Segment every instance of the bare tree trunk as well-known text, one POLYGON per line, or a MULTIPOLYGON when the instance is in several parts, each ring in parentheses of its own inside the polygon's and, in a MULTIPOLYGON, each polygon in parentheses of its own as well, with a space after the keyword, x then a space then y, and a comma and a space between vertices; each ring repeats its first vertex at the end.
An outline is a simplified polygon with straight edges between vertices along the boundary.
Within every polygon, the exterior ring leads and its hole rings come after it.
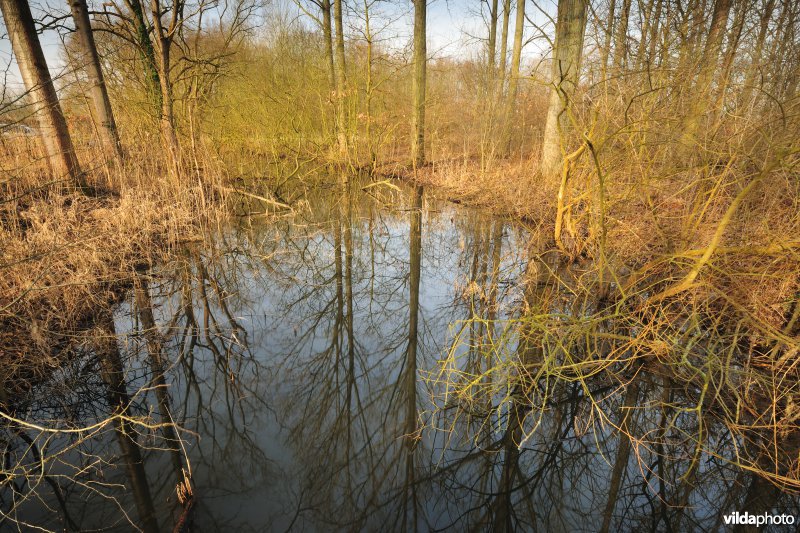
POLYGON ((731 6, 732 0, 715 0, 712 18, 707 39, 703 51, 700 62, 701 71, 697 83, 692 92, 692 102, 689 113, 685 120, 684 131, 681 137, 681 143, 685 148, 694 145, 700 121, 707 109, 710 97, 710 90, 713 78, 718 66, 724 35, 731 6))
MULTIPOLYGON (((152 12, 156 46, 158 54, 158 69, 160 81, 161 110, 160 125, 163 146, 176 173, 179 166, 179 147, 175 129, 174 107, 172 86, 170 57, 173 31, 175 31, 175 22, 177 18, 177 12, 173 12, 173 22, 169 28, 164 28, 161 22, 162 10, 159 0, 152 0, 152 12)), ((172 10, 178 10, 179 6, 172 6, 172 10)))
POLYGON ((425 115, 427 53, 426 16, 427 0, 414 0, 414 8, 415 12, 414 23, 414 72, 412 92, 413 96, 413 124, 412 157, 415 168, 424 165, 425 161, 425 115))
POLYGON ((146 84, 151 97, 156 114, 160 117, 162 104, 161 89, 161 84, 155 57, 155 50, 149 33, 149 29, 144 15, 144 11, 140 0, 125 0, 133 15, 133 22, 137 43, 142 61, 144 70, 146 84))
POLYGON ((721 109, 724 103, 725 98, 736 54, 739 48, 740 39, 744 29, 744 23, 746 18, 747 8, 747 4, 742 2, 737 8, 733 23, 728 37, 725 51, 716 91, 716 99, 717 107, 721 109))
POLYGON ((322 0, 321 4, 323 37, 325 42, 325 51, 328 70, 329 82, 332 90, 335 90, 336 86, 336 72, 334 62, 333 43, 331 13, 331 4, 330 0, 322 0))
POLYGON ((496 62, 496 43, 497 35, 498 13, 498 0, 491 0, 489 27, 488 52, 488 58, 487 62, 488 70, 488 76, 490 92, 493 90, 493 81, 495 76, 496 62))
POLYGON ((517 0, 517 9, 513 48, 509 76, 509 84, 504 106, 503 116, 504 124, 504 132, 501 146, 506 155, 510 152, 512 116, 514 112, 518 88, 520 73, 521 52, 525 18, 525 0, 517 0))
POLYGON ((650 69, 655 62, 656 48, 658 42, 659 28, 662 12, 663 0, 657 0, 655 10, 650 27, 648 50, 645 62, 650 69))
POLYGON ((145 533, 157 533, 159 529, 154 506, 147 479, 147 475, 139 446, 135 439, 136 431, 129 420, 131 415, 129 407, 131 400, 126 389, 123 366, 117 342, 113 317, 110 312, 105 312, 99 319, 99 336, 97 342, 97 353, 100 363, 101 375, 108 388, 107 394, 110 405, 113 410, 115 432, 120 445, 128 479, 139 515, 139 525, 145 533))
POLYGON ((751 58, 751 62, 747 70, 741 100, 742 104, 746 106, 749 104, 753 94, 753 90, 759 73, 765 43, 770 21, 775 7, 775 0, 767 0, 760 18, 759 25, 759 30, 751 58))
POLYGON ((502 23, 501 38, 499 53, 499 89, 498 94, 502 93, 506 77, 507 59, 508 35, 511 6, 511 0, 504 0, 503 19, 502 23))
POLYGON ((337 115, 337 131, 340 156, 345 157, 347 153, 347 127, 345 113, 345 97, 347 84, 345 50, 343 30, 342 0, 334 0, 335 47, 336 59, 336 81, 337 115))
POLYGON ((622 11, 620 14, 620 19, 615 38, 614 63, 615 68, 620 71, 624 68, 627 56, 627 37, 630 13, 632 0, 623 0, 622 11))
POLYGON ((548 179, 559 174, 563 160, 562 149, 562 136, 569 127, 567 112, 577 85, 583 46, 584 32, 586 23, 587 7, 586 0, 559 0, 555 47, 553 54, 552 87, 543 141, 541 163, 541 174, 548 179))
POLYGON ((608 60, 609 60, 614 32, 614 28, 616 5, 616 0, 610 0, 607 21, 606 23, 603 48, 601 50, 601 60, 602 78, 605 79, 608 66, 608 60))
POLYGON ((70 6, 76 29, 83 51, 85 65, 90 84, 90 92, 94 112, 93 117, 95 125, 100 134, 107 155, 120 163, 123 157, 122 149, 98 54, 91 26, 86 0, 70 0, 70 6))
POLYGON ((36 31, 33 18, 27 0, 0 0, 0 6, 15 57, 27 91, 31 97, 50 168, 57 177, 65 177, 75 186, 82 188, 86 187, 57 95, 36 31))

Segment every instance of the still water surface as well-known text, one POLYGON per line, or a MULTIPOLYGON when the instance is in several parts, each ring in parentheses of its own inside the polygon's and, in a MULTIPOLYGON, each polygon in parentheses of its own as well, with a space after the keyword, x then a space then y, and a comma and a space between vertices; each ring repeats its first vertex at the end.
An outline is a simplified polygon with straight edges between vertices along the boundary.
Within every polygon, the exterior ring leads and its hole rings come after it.
MULTIPOLYGON (((87 349, 36 390, 25 408, 42 422, 66 417, 82 428, 108 416, 113 402, 129 403, 133 421, 75 435, 36 436, 38 447, 49 456, 47 481, 21 488, 16 500, 4 493, 3 506, 17 521, 54 530, 76 525, 85 530, 129 531, 135 526, 171 530, 182 513, 174 492, 182 468, 191 471, 195 499, 189 516, 197 531, 484 531, 690 531, 725 530, 722 514, 734 511, 797 512, 797 500, 754 475, 730 466, 734 445, 722 427, 707 427, 708 448, 697 458, 690 439, 697 422, 688 410, 666 413, 663 404, 682 405, 693 393, 645 371, 630 378, 599 374, 590 380, 548 379, 537 385, 543 400, 537 409, 524 399, 512 360, 523 349, 508 321, 533 308, 552 313, 578 313, 566 279, 582 272, 563 270, 551 256, 536 249, 526 227, 449 203, 419 189, 356 185, 320 187, 307 194, 307 206, 281 219, 247 217, 188 247, 182 257, 147 274, 104 330, 120 349, 117 365, 102 362, 102 349, 87 349), (178 425, 183 442, 179 454, 159 423, 167 410, 178 425), (150 311, 161 335, 154 335, 142 310, 150 311), (55 496, 51 481, 59 484, 63 506, 55 496), (621 438, 617 427, 625 427, 635 438, 621 438), (539 272, 525 287, 524 272, 539 272), (140 454, 144 469, 130 464, 140 454), (164 382, 153 377, 164 367, 164 382)), ((17 445, 15 457, 34 462, 32 452, 17 445)))

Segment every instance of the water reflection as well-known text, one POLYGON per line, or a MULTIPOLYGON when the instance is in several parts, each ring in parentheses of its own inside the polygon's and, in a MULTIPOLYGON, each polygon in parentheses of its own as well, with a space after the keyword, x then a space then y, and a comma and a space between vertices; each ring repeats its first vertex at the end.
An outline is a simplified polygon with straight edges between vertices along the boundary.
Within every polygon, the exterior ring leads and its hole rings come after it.
POLYGON ((721 514, 735 511, 797 513, 798 500, 748 470, 734 467, 737 457, 758 456, 758 444, 733 437, 721 415, 694 416, 700 391, 661 368, 626 359, 626 340, 637 333, 598 320, 579 353, 555 349, 554 320, 568 330, 570 317, 585 316, 612 305, 568 290, 582 273, 518 225, 442 202, 418 188, 403 190, 342 180, 307 193, 308 208, 290 218, 262 221, 251 217, 187 249, 179 259, 136 277, 133 292, 114 317, 105 314, 62 369, 4 410, 39 425, 51 420, 75 433, 53 433, 7 421, 0 437, 5 464, 0 501, 5 528, 17 522, 52 529, 170 530, 178 521, 201 530, 315 530, 676 531, 725 529, 721 514), (190 473, 194 497, 190 506, 177 503, 174 486, 190 473), (519 315, 543 318, 505 325, 519 315), (626 364, 604 364, 614 354, 626 364))

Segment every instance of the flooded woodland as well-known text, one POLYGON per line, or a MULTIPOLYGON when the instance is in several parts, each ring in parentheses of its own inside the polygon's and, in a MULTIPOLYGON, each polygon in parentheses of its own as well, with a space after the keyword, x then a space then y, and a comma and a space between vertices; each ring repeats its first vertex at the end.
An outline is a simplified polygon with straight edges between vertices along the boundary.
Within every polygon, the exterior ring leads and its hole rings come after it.
POLYGON ((800 515, 800 96, 800 4, 789 0, 500 0, 476 1, 232 0, 71 0, 60 6, 24 0, 1 0, 0 60, 5 65, 0 120, 0 531, 499 531, 592 532, 797 531, 800 515))

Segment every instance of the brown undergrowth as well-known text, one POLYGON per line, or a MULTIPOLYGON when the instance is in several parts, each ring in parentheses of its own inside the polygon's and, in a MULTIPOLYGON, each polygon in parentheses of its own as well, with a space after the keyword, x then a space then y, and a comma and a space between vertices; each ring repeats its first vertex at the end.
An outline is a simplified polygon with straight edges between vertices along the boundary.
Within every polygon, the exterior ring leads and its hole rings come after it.
POLYGON ((124 169, 98 169, 89 173, 89 181, 96 189, 93 194, 62 190, 45 182, 47 174, 33 165, 14 173, 14 179, 1 184, 0 225, 0 364, 6 396, 51 372, 61 364, 81 331, 89 327, 99 311, 106 310, 119 301, 131 285, 136 271, 147 268, 169 256, 183 242, 200 238, 205 230, 222 219, 224 199, 216 182, 222 180, 219 173, 202 178, 170 179, 156 165, 139 161, 128 163, 124 169))

